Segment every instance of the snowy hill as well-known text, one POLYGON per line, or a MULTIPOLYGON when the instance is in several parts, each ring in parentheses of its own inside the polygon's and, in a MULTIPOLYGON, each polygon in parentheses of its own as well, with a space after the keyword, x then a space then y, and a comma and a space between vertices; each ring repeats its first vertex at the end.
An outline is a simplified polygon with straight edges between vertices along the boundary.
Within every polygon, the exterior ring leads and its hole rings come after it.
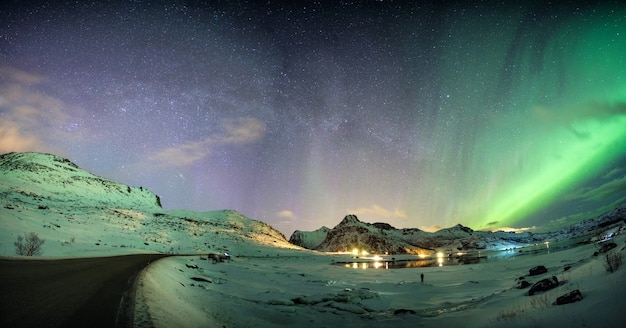
POLYGON ((35 231, 44 241, 43 256, 105 255, 144 252, 190 253, 204 253, 210 251, 251 252, 258 253, 281 247, 294 248, 281 233, 264 223, 247 218, 235 211, 227 210, 202 213, 183 210, 165 211, 161 208, 159 197, 145 188, 129 186, 88 173, 66 159, 54 155, 37 153, 9 153, 0 156, 0 255, 15 255, 13 243, 18 235, 35 231))
POLYGON ((326 237, 330 228, 324 226, 314 231, 309 232, 297 230, 293 232, 289 240, 290 243, 301 246, 308 249, 316 249, 322 242, 326 237))
POLYGON ((347 215, 338 225, 331 229, 319 229, 312 232, 296 231, 289 241, 301 247, 323 251, 349 251, 355 248, 367 250, 371 252, 396 254, 413 253, 420 253, 420 250, 439 250, 449 252, 472 250, 500 250, 523 247, 548 242, 553 242, 589 236, 590 241, 601 239, 624 224, 626 217, 626 203, 622 205, 594 219, 588 219, 568 227, 556 231, 545 233, 539 233, 523 232, 519 233, 499 231, 475 231, 460 224, 434 232, 426 232, 416 228, 397 229, 386 223, 368 223, 360 221, 355 215, 347 215), (316 247, 314 242, 303 242, 304 241, 323 239, 316 247))
POLYGON ((62 205, 69 202, 78 202, 92 205, 111 206, 121 206, 129 208, 143 208, 155 211, 161 208, 159 197, 148 190, 141 187, 137 188, 129 186, 93 175, 81 169, 68 160, 54 155, 35 153, 9 153, 0 156, 0 177, 2 181, 2 199, 12 198, 24 201, 31 201, 47 205, 57 204, 62 205))

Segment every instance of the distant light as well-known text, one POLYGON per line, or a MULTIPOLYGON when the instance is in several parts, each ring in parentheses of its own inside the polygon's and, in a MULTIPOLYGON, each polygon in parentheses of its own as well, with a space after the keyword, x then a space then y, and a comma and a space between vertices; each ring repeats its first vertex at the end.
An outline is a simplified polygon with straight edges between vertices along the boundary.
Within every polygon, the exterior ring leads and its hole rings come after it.
POLYGON ((355 256, 359 254, 359 250, 356 248, 354 248, 352 252, 355 256))

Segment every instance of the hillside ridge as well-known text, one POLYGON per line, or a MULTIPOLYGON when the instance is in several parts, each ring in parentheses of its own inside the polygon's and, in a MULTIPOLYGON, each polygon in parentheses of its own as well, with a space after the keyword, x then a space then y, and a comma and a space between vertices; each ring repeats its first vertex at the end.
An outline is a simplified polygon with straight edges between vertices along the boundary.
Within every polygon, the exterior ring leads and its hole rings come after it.
MULTIPOLYGON (((164 210, 161 206, 159 196, 144 187, 133 187, 89 173, 67 159, 51 154, 30 152, 0 154, 0 240, 10 241, 25 233, 34 232, 46 240, 44 256, 61 256, 65 254, 75 254, 78 247, 85 254, 122 254, 142 252, 181 253, 200 253, 224 251, 234 252, 252 249, 263 250, 281 248, 300 248, 288 242, 283 234, 266 223, 248 218, 235 210, 220 210, 205 212, 197 212, 186 210, 164 210)), ((14 255, 13 243, 0 243, 0 255, 14 255)))

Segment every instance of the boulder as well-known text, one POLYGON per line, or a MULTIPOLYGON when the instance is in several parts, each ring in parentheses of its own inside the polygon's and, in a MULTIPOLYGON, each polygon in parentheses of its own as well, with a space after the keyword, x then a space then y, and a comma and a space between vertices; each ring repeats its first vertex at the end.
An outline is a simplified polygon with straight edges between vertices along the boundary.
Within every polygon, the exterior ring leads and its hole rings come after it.
POLYGON ((211 283, 213 282, 209 279, 207 279, 200 277, 191 277, 190 279, 195 281, 211 283))
POLYGON ((543 279, 534 284, 530 289, 528 293, 531 296, 538 292, 541 292, 549 290, 558 287, 559 283, 557 277, 553 276, 550 278, 543 279))
POLYGON ((614 248, 617 247, 617 244, 613 242, 611 242, 603 244, 599 250, 599 253, 605 253, 614 248))
POLYGON ((560 305, 572 303, 579 301, 583 299, 583 297, 580 291, 578 290, 573 290, 573 291, 558 297, 555 304, 560 305))
POLYGON ((540 265, 534 267, 529 270, 529 275, 532 276, 533 276, 545 273, 547 272, 547 270, 544 265, 540 265))
POLYGON ((518 282, 516 286, 517 289, 524 289, 530 286, 531 284, 531 283, 525 280, 522 280, 518 282))
POLYGON ((405 315, 416 314, 416 311, 411 309, 397 309, 394 311, 394 315, 405 315))

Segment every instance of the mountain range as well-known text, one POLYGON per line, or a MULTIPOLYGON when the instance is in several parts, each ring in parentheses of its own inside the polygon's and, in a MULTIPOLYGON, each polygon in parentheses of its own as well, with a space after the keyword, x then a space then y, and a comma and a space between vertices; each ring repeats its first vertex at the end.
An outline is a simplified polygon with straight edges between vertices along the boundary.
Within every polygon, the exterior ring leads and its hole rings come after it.
POLYGON ((461 224, 434 232, 428 232, 415 228, 396 228, 386 223, 368 223, 360 221, 355 215, 347 215, 333 228, 322 227, 314 231, 294 231, 288 242, 283 234, 266 223, 248 218, 233 210, 221 210, 206 212, 197 212, 185 210, 164 210, 158 195, 143 187, 133 187, 94 175, 82 169, 67 159, 51 154, 29 152, 25 153, 8 153, 0 156, 0 255, 14 255, 13 242, 18 235, 34 231, 47 241, 45 249, 46 255, 59 256, 76 253, 74 248, 80 248, 86 255, 110 254, 113 247, 119 253, 153 252, 186 253, 201 253, 209 251, 223 251, 236 252, 240 249, 256 249, 258 253, 276 252, 280 248, 302 248, 327 252, 346 252, 354 249, 381 254, 430 254, 434 251, 489 250, 511 249, 529 245, 581 237, 608 234, 624 225, 626 214, 626 203, 596 218, 588 219, 563 229, 547 233, 489 231, 475 231, 461 224))
POLYGON ((369 223, 360 221, 355 215, 348 215, 337 225, 333 228, 322 227, 314 231, 301 231, 297 230, 291 235, 289 242, 302 247, 314 250, 332 252, 349 252, 355 249, 378 254, 426 254, 436 250, 444 250, 451 252, 474 250, 500 250, 513 249, 527 246, 588 237, 587 241, 602 238, 603 233, 608 234, 623 228, 626 222, 626 202, 620 206, 595 218, 588 219, 564 228, 546 233, 492 231, 475 231, 460 224, 434 232, 428 232, 415 228, 408 228, 398 229, 386 223, 369 223))

